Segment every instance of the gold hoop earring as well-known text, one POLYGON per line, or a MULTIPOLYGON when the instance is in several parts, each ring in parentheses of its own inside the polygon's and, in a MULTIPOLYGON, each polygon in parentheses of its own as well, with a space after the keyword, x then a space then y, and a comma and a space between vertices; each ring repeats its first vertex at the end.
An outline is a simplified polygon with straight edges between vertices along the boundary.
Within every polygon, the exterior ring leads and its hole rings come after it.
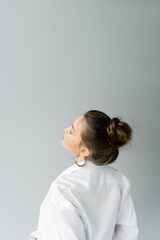
POLYGON ((77 157, 76 155, 75 162, 79 167, 83 167, 87 162, 87 160, 84 156, 85 162, 85 163, 81 165, 78 164, 77 160, 80 155, 78 155, 77 157))

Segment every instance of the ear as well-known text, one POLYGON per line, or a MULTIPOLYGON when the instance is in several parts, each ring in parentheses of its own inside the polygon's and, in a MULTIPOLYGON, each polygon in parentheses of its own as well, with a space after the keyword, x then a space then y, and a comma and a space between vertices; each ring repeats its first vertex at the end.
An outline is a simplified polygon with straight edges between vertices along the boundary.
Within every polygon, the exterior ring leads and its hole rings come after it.
POLYGON ((84 157, 88 157, 90 153, 89 149, 85 147, 83 147, 81 151, 81 153, 83 156, 84 157))

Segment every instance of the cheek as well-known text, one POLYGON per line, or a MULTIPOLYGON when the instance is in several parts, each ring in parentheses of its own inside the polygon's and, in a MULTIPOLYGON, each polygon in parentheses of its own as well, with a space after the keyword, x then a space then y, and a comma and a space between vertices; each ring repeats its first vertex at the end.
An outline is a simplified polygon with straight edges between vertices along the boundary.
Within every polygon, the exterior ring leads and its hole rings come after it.
POLYGON ((75 148, 77 148, 78 144, 77 140, 74 136, 70 136, 68 139, 68 145, 69 143, 70 147, 75 148))

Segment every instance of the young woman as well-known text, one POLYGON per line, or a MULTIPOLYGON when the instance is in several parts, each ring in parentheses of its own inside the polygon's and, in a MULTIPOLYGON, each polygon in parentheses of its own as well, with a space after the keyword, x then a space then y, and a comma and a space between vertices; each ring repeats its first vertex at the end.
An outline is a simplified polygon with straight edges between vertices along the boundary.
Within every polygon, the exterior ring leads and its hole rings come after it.
POLYGON ((137 218, 130 191, 130 180, 122 173, 109 165, 117 159, 120 148, 127 144, 131 140, 132 134, 132 129, 127 123, 116 117, 112 119, 103 112, 96 110, 90 110, 76 119, 69 127, 64 129, 64 134, 62 142, 62 146, 67 150, 75 154, 75 163, 60 174, 52 183, 46 196, 41 205, 37 230, 31 233, 27 240, 33 239, 44 240, 115 240, 121 239, 126 240, 137 240, 139 235, 139 231, 137 223, 137 218))

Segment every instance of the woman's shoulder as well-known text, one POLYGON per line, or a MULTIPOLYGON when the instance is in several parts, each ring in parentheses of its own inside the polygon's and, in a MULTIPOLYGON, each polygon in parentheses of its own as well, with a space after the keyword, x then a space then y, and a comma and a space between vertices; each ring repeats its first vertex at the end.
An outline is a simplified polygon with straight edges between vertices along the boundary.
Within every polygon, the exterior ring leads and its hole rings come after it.
POLYGON ((126 175, 121 171, 117 169, 110 165, 106 166, 96 166, 92 163, 87 163, 89 164, 83 167, 80 167, 75 164, 72 165, 61 173, 58 176, 53 182, 52 184, 58 186, 59 188, 63 188, 70 189, 73 191, 85 191, 92 187, 96 185, 106 184, 111 182, 114 184, 116 183, 122 185, 126 188, 130 188, 130 181, 126 175))
POLYGON ((125 185, 126 187, 130 187, 130 181, 126 174, 121 171, 122 170, 116 169, 116 172, 117 178, 121 184, 125 185))

